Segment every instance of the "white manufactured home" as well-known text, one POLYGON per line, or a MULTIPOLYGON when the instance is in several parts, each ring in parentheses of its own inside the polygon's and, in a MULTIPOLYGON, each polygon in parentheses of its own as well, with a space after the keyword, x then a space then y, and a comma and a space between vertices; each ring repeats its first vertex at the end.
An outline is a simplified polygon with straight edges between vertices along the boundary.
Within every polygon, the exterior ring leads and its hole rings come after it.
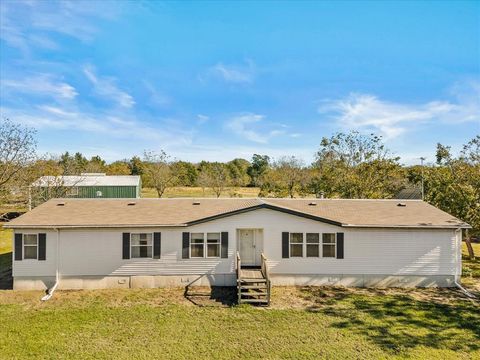
POLYGON ((461 230, 469 225, 422 201, 407 200, 268 199, 52 199, 4 226, 14 230, 13 276, 15 289, 48 289, 58 282, 58 289, 115 288, 202 285, 234 286, 251 278, 267 279, 274 285, 411 286, 454 286, 461 273, 461 230))

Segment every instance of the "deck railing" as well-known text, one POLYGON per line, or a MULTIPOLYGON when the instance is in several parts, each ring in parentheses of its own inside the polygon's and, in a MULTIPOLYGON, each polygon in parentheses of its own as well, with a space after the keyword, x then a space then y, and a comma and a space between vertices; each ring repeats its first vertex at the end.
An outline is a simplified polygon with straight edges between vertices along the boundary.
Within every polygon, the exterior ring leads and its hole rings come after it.
POLYGON ((267 290, 267 296, 268 306, 270 303, 271 284, 269 276, 269 271, 268 267, 267 260, 266 256, 262 253, 261 254, 261 271, 263 276, 266 280, 267 290))
POLYGON ((239 252, 237 250, 236 255, 236 267, 237 281, 241 280, 241 260, 239 252))

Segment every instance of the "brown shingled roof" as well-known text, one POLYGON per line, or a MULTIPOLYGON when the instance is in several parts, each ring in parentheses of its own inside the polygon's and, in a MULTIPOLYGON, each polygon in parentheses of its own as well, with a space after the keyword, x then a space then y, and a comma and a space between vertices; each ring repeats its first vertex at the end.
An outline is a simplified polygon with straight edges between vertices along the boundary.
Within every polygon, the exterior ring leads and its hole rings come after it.
POLYGON ((20 228, 116 227, 179 226, 186 226, 248 211, 264 208, 270 209, 346 227, 396 227, 447 228, 470 227, 466 223, 422 201, 401 201, 405 206, 398 206, 399 200, 296 199, 206 199, 175 198, 177 199, 52 199, 3 226, 11 228, 20 228))

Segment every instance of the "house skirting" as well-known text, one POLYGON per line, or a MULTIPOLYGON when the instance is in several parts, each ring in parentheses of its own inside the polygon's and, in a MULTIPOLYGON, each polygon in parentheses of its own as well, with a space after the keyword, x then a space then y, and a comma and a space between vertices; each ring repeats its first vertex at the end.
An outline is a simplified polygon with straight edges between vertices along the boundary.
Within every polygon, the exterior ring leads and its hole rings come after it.
MULTIPOLYGON (((236 279, 235 274, 217 274, 213 275, 143 275, 121 276, 62 276, 57 289, 69 290, 82 289, 129 288, 151 288, 197 286, 236 286, 236 279)), ((359 287, 454 287, 454 275, 430 275, 426 276, 412 275, 325 275, 271 274, 272 285, 285 286, 334 286, 359 287)), ((44 290, 53 286, 55 282, 55 277, 14 277, 14 290, 44 290)))
POLYGON ((352 275, 344 274, 331 274, 325 275, 311 274, 298 275, 300 274, 271 274, 271 279, 272 285, 291 286, 333 286, 356 287, 377 287, 381 288, 392 287, 454 287, 455 275, 379 275, 375 274, 371 275, 359 274, 352 275))
MULTIPOLYGON (((90 289, 123 288, 159 288, 166 287, 205 286, 236 286, 236 274, 208 274, 206 275, 143 275, 121 276, 62 276, 59 282, 58 289, 63 290, 90 289)), ((45 290, 53 286, 55 282, 55 277, 14 277, 13 286, 14 290, 45 290)))

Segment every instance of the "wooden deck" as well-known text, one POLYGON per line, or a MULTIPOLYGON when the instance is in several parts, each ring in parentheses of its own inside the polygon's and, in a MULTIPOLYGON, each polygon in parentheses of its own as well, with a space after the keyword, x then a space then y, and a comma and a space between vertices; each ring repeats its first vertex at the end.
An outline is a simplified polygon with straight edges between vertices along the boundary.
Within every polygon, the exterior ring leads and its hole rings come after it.
POLYGON ((241 278, 244 279, 263 279, 264 277, 260 269, 241 269, 241 278))

